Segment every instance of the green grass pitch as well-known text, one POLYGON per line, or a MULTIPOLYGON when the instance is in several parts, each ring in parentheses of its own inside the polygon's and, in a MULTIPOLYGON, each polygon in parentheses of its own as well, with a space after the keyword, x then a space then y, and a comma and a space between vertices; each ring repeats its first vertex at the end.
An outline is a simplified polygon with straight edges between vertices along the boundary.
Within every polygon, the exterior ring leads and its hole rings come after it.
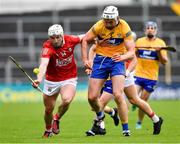
MULTIPOLYGON (((122 134, 121 125, 115 127, 111 118, 107 114, 105 120, 107 135, 103 136, 85 137, 85 131, 89 129, 92 125, 92 120, 94 116, 90 109, 89 105, 87 101, 74 100, 68 112, 64 116, 61 121, 60 128, 61 126, 61 133, 52 137, 48 139, 43 139, 42 135, 44 131, 43 110, 43 103, 18 103, 14 104, 12 103, 6 104, 0 103, 0 143, 63 143, 101 143, 180 143, 180 101, 150 101, 151 105, 156 112, 164 118, 164 123, 162 127, 162 131, 160 135, 152 135, 152 123, 150 119, 146 116, 143 123, 143 127, 140 131, 135 129, 135 124, 137 117, 137 111, 133 112, 129 109, 129 126, 132 133, 131 137, 123 137, 122 134)), ((114 106, 113 101, 109 105, 114 106)))

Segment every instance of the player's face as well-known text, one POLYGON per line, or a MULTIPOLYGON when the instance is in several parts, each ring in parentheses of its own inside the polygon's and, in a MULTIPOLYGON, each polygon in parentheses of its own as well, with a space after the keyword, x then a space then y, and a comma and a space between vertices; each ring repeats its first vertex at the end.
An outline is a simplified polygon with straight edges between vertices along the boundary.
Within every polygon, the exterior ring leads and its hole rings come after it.
POLYGON ((63 36, 59 35, 54 35, 50 37, 50 40, 54 47, 54 48, 58 48, 62 46, 63 42, 63 36))
POLYGON ((116 21, 113 19, 103 19, 104 23, 104 24, 106 28, 111 30, 112 29, 116 26, 116 21))
POLYGON ((145 33, 148 38, 153 38, 157 33, 157 29, 156 28, 152 26, 148 26, 147 28, 146 26, 145 33))

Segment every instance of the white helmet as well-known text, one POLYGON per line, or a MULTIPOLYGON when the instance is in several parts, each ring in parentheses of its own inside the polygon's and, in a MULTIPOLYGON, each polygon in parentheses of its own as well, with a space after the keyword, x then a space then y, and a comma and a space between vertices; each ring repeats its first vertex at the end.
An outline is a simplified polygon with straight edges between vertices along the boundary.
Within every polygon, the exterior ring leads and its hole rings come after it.
POLYGON ((103 19, 116 19, 119 15, 119 13, 117 7, 113 6, 107 6, 104 10, 102 16, 103 19))
POLYGON ((50 26, 48 30, 48 36, 59 35, 63 36, 64 34, 62 26, 58 24, 53 24, 55 25, 50 26))

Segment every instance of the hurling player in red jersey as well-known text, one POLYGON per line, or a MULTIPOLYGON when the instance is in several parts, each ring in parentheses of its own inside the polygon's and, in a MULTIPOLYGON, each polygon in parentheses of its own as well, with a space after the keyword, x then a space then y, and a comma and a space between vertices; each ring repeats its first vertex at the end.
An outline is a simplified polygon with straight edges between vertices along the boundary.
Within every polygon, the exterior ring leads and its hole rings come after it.
POLYGON ((80 43, 84 35, 75 36, 69 35, 64 35, 63 29, 61 25, 55 24, 51 26, 50 26, 48 30, 48 34, 49 38, 48 40, 44 42, 42 50, 40 66, 39 67, 39 74, 38 74, 34 84, 32 85, 35 87, 41 83, 45 75, 43 93, 43 97, 45 109, 44 117, 46 128, 46 129, 43 136, 45 137, 49 137, 53 135, 54 134, 58 134, 59 132, 59 121, 68 109, 70 104, 73 99, 75 95, 77 82, 77 69, 74 58, 74 54, 73 54, 75 46, 80 43), (61 95, 61 102, 57 112, 53 117, 53 111, 55 106, 56 100, 59 94, 61 95))

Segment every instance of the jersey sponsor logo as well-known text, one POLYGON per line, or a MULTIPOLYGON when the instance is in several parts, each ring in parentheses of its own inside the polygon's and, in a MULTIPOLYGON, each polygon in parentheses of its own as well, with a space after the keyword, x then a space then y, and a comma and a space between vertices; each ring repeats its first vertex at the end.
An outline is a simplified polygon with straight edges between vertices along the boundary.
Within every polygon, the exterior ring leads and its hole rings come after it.
POLYGON ((138 57, 141 58, 154 60, 158 60, 158 56, 156 51, 146 50, 138 50, 138 57))
POLYGON ((105 47, 112 46, 116 46, 121 44, 124 40, 123 38, 109 38, 111 39, 107 39, 100 41, 98 41, 100 46, 107 46, 105 47))
POLYGON ((119 45, 125 40, 121 38, 111 38, 108 40, 108 44, 115 45, 113 46, 119 45))
POLYGON ((61 59, 56 59, 56 66, 62 67, 60 66, 65 66, 71 63, 73 58, 73 55, 69 56, 68 58, 60 60, 61 59))

